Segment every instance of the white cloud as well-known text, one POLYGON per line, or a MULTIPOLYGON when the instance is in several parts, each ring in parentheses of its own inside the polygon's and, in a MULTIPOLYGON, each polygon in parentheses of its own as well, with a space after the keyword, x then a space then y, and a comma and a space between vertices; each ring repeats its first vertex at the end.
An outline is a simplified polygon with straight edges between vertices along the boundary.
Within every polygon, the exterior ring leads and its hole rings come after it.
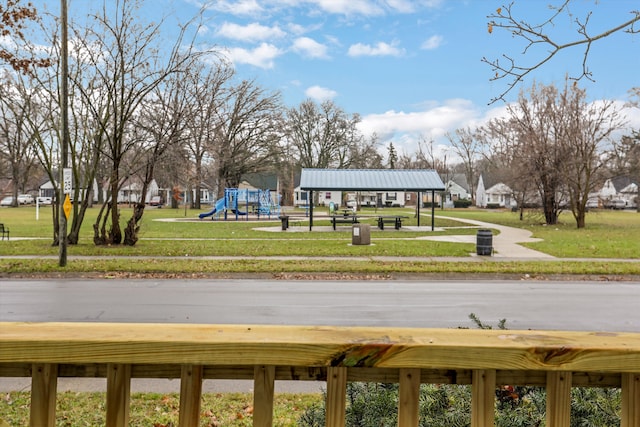
POLYGON ((429 38, 422 43, 421 48, 427 50, 431 50, 436 49, 441 46, 444 40, 443 36, 438 35, 434 35, 429 38))
POLYGON ((348 51, 348 55, 353 57, 362 56, 400 56, 404 55, 405 51, 397 47, 393 44, 383 43, 385 42, 380 42, 373 46, 369 45, 360 43, 355 44, 350 47, 348 51))
POLYGON ((390 142, 394 142, 403 153, 410 154, 415 153, 420 139, 434 140, 436 144, 447 145, 445 134, 461 127, 470 126, 484 121, 478 108, 469 101, 460 99, 451 99, 442 104, 429 104, 424 110, 409 112, 391 110, 380 114, 371 114, 364 116, 358 126, 360 131, 366 136, 376 133, 381 144, 385 146, 390 142))
POLYGON ((274 45, 266 43, 263 43, 254 49, 232 48, 228 49, 227 53, 230 60, 234 63, 241 63, 253 65, 260 68, 269 69, 274 67, 274 59, 283 54, 283 52, 274 45))
POLYGON ((369 16, 382 15, 385 10, 374 2, 369 0, 308 0, 308 3, 315 4, 323 11, 335 14, 351 15, 355 14, 369 16))
POLYGON ((317 42, 311 38, 305 37, 300 37, 294 41, 292 49, 303 56, 310 58, 328 58, 327 50, 327 46, 317 42))
POLYGON ((264 10, 257 0, 240 0, 236 1, 230 0, 220 0, 207 3, 207 9, 218 11, 224 13, 243 16, 258 16, 265 11, 264 10))
POLYGON ((386 0, 386 4, 392 9, 398 12, 403 13, 413 13, 416 9, 416 2, 409 0, 386 0))
POLYGON ((219 35, 230 39, 241 40, 250 42, 281 38, 287 34, 277 26, 271 27, 264 26, 258 23, 253 23, 243 26, 233 23, 225 22, 216 33, 219 35))
POLYGON ((337 92, 333 90, 315 85, 317 86, 312 86, 305 90, 305 95, 308 97, 321 102, 330 99, 332 99, 337 96, 337 92))

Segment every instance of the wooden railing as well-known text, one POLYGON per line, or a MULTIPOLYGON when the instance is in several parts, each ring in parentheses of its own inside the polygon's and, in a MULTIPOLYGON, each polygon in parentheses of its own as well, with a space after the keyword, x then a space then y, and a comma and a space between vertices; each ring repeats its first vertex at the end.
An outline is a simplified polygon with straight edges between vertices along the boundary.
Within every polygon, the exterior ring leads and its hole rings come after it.
POLYGON ((106 426, 128 426, 130 378, 181 378, 179 427, 198 426, 203 378, 232 379, 252 378, 254 382, 253 426, 272 426, 274 386, 275 380, 327 380, 326 426, 333 427, 345 426, 346 385, 350 381, 399 382, 398 426, 418 426, 418 392, 421 383, 472 384, 472 426, 494 426, 495 390, 497 385, 541 385, 547 388, 547 427, 570 426, 570 387, 622 387, 622 427, 640 427, 640 334, 617 333, 393 328, 145 324, 65 323, 0 323, 0 377, 31 377, 31 426, 46 427, 54 425, 57 377, 107 377, 106 426))

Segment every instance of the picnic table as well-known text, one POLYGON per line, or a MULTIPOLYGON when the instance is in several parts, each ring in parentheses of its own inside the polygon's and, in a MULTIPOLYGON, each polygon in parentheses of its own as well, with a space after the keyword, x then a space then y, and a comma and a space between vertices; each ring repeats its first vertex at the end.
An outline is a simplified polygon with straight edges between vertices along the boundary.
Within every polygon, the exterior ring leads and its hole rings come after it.
POLYGON ((407 216, 393 215, 379 215, 377 218, 378 229, 384 230, 384 224, 393 224, 395 229, 398 230, 402 227, 402 219, 408 218, 407 216))
POLYGON ((334 230, 336 230, 336 224, 339 223, 347 223, 354 224, 359 223, 358 218, 358 216, 352 213, 353 214, 333 215, 332 214, 331 219, 332 225, 334 230))

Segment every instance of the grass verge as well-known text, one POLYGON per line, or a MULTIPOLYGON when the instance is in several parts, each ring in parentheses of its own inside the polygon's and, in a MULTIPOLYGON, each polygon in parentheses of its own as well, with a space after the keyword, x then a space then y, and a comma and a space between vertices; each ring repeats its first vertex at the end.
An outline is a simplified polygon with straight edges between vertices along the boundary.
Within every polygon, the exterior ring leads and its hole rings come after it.
MULTIPOLYGON (((201 405, 201 418, 200 425, 204 427, 229 426, 253 426, 252 394, 244 393, 231 393, 217 394, 203 394, 201 405)), ((106 403, 106 393, 63 392, 57 394, 56 425, 68 427, 93 426, 105 425, 106 403)), ((179 394, 140 393, 133 393, 131 397, 129 427, 165 427, 178 425, 179 394)), ((286 427, 297 427, 297 418, 308 408, 323 401, 323 394, 289 394, 281 393, 274 396, 274 425, 286 427)), ((2 393, 0 401, 0 417, 13 426, 28 426, 29 422, 30 393, 24 392, 2 393)))

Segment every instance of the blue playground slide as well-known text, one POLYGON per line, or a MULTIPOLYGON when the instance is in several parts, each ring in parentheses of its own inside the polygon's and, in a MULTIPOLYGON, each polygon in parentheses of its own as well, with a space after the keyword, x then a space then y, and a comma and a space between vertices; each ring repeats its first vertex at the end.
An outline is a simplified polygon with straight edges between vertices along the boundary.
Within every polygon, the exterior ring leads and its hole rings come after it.
POLYGON ((225 206, 225 199, 224 197, 216 201, 216 202, 213 209, 211 211, 202 213, 199 214, 199 218, 202 219, 206 217, 213 216, 216 212, 220 212, 224 210, 225 206))

